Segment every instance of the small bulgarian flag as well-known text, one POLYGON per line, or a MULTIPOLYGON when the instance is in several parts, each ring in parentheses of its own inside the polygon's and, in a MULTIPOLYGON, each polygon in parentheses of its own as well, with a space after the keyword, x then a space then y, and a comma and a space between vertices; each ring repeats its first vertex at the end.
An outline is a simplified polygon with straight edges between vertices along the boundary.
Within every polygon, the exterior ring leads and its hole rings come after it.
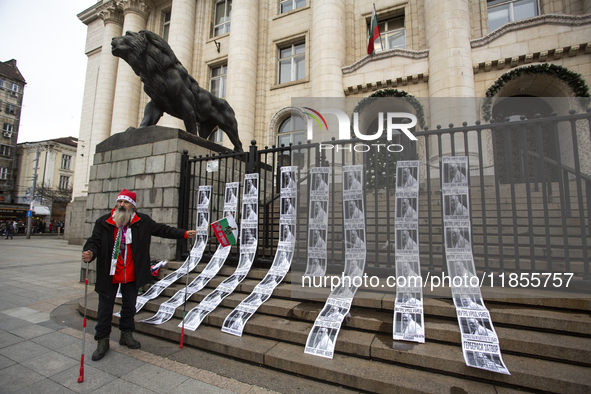
POLYGON ((216 237, 219 241, 222 247, 225 247, 231 245, 236 245, 238 237, 238 227, 233 216, 229 216, 211 224, 213 230, 216 237))
POLYGON ((375 2, 373 8, 371 19, 369 35, 370 35, 368 44, 367 53, 372 56, 375 50, 374 44, 376 40, 380 39, 380 34, 377 17, 376 13, 375 2))

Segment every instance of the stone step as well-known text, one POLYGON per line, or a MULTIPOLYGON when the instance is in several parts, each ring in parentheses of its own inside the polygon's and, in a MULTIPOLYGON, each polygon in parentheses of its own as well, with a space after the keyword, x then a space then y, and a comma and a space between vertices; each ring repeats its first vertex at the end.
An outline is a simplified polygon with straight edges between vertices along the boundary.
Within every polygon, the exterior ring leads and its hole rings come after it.
MULTIPOLYGON (((276 368, 372 392, 390 392, 398 387, 404 389, 422 387, 423 383, 416 381, 429 378, 429 384, 437 383, 434 387, 438 388, 452 375, 457 387, 464 387, 468 384, 495 384, 508 385, 518 388, 570 393, 585 392, 591 388, 591 382, 587 379, 588 367, 507 354, 502 355, 513 376, 497 374, 468 367, 464 363, 460 346, 430 342, 421 345, 392 341, 389 335, 364 332, 343 328, 336 343, 335 356, 333 361, 303 354, 303 348, 312 323, 295 321, 280 317, 265 314, 264 303, 259 312, 250 319, 245 328, 245 333, 241 338, 222 333, 219 329, 223 321, 231 309, 221 307, 212 312, 202 326, 194 332, 186 331, 185 344, 224 354, 276 368), (364 372, 363 376, 368 380, 363 387, 351 382, 351 376, 359 372, 360 366, 368 363, 367 367, 389 376, 398 372, 401 368, 405 371, 403 380, 397 379, 378 389, 369 389, 376 384, 377 375, 364 372), (341 374, 333 375, 332 380, 325 375, 314 374, 341 361, 346 361, 341 374), (286 365, 286 358, 302 360, 297 364, 286 365), (278 347, 287 350, 276 354, 272 351, 278 347), (411 374, 419 374, 407 381, 411 374), (316 365, 316 360, 324 360, 316 365)), ((180 307, 176 312, 177 318, 158 326, 138 323, 136 330, 178 341, 180 336, 179 322, 183 312, 180 307)), ((135 320, 150 317, 157 307, 157 302, 151 302, 149 306, 153 311, 140 311, 135 320)), ((231 299, 238 303, 247 294, 234 294, 223 301, 231 299)), ((94 294, 89 301, 89 309, 96 311, 97 299, 94 294)), ((484 387, 471 387, 469 392, 483 392, 484 387)), ((187 308, 195 307, 196 303, 191 303, 187 308)), ((93 312, 89 311, 88 315, 93 318, 93 312)), ((429 389, 425 392, 440 392, 429 389)))

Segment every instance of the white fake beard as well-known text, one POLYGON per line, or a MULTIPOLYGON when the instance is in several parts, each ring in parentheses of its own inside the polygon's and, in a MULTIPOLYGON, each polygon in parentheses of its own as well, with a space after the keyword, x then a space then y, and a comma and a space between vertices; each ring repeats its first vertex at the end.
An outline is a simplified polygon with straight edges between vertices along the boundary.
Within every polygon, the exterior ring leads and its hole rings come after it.
POLYGON ((121 227, 129 223, 132 214, 132 210, 127 210, 124 206, 117 208, 116 209, 112 217, 118 227, 121 227))

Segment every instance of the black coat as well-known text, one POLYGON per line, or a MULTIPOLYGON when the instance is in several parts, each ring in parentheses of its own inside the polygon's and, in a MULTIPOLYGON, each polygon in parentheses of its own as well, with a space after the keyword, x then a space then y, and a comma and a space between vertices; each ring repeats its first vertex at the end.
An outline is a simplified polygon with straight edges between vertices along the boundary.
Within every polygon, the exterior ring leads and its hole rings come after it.
MULTIPOLYGON (((150 250, 151 236, 155 236, 173 239, 184 239, 185 230, 179 229, 155 222, 148 215, 136 212, 139 221, 134 219, 130 227, 132 232, 132 248, 136 288, 138 289, 151 281, 150 260, 150 250)), ((111 213, 100 217, 96 222, 91 236, 83 247, 83 251, 90 250, 93 254, 93 260, 97 257, 95 291, 101 295, 108 297, 108 290, 112 283, 113 277, 109 275, 115 235, 115 226, 106 221, 111 217, 111 213)))

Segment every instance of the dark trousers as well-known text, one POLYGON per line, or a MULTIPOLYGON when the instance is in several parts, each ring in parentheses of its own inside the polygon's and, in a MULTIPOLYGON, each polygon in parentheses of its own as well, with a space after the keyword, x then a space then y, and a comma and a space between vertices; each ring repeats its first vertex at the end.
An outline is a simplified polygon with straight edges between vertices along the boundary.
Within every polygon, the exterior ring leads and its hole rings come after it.
MULTIPOLYGON (((112 284, 110 289, 108 298, 99 294, 99 302, 97 316, 97 323, 95 329, 95 335, 94 339, 97 340, 109 337, 111 332, 111 322, 113 317, 114 305, 119 284, 112 284)), ((134 316, 136 311, 136 306, 137 290, 134 282, 130 282, 125 284, 121 284, 122 302, 121 316, 119 320, 119 327, 122 332, 133 332, 135 328, 134 316)))

